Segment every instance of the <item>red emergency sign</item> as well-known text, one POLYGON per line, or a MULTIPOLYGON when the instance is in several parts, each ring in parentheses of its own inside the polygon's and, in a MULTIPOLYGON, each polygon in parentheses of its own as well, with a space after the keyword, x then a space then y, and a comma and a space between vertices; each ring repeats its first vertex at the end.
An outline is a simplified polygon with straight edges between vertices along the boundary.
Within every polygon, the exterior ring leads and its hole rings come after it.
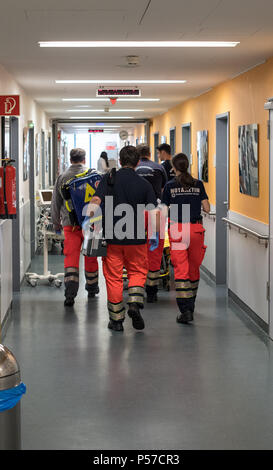
POLYGON ((0 95, 0 115, 3 116, 19 116, 20 114, 20 96, 18 95, 0 95))
POLYGON ((108 151, 111 150, 115 150, 116 148, 116 146, 112 145, 107 145, 106 147, 106 151, 107 149, 108 151))

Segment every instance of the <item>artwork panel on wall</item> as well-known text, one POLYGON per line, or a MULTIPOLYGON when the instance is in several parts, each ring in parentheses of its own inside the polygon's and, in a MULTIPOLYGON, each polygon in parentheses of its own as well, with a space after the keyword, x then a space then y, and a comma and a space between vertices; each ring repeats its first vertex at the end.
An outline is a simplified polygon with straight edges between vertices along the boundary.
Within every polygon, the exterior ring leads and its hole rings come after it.
POLYGON ((242 194, 249 195, 255 197, 259 197, 258 159, 259 158, 258 151, 258 124, 252 124, 248 125, 239 126, 238 131, 238 139, 239 161, 239 189, 242 194))
POLYGON ((198 169, 198 178, 204 182, 208 182, 208 133, 207 129, 202 131, 198 131, 197 134, 197 149, 198 169))

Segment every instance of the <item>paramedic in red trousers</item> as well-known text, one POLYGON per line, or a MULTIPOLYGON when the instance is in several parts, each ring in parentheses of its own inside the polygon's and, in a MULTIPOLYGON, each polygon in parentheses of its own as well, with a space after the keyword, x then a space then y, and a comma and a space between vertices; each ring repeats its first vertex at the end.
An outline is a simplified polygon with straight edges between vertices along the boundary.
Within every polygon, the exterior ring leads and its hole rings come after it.
MULTIPOLYGON (((51 206, 51 215, 56 233, 60 233, 63 227, 64 233, 64 253, 65 257, 64 261, 65 273, 64 283, 65 287, 65 306, 72 306, 78 291, 79 285, 79 262, 81 247, 83 240, 82 227, 71 225, 69 214, 66 208, 64 199, 61 194, 61 188, 64 183, 79 174, 87 170, 85 166, 85 160, 86 152, 82 149, 76 148, 71 150, 70 155, 70 160, 71 166, 62 174, 58 178, 54 188, 51 206)), ((99 292, 98 283, 98 265, 96 257, 85 257, 85 271, 86 283, 85 287, 88 292, 88 298, 93 297, 99 292)))
MULTIPOLYGON (((150 147, 144 144, 137 146, 137 149, 140 159, 139 163, 136 169, 137 174, 150 182, 153 187, 158 203, 161 203, 162 191, 168 180, 166 172, 163 166, 151 160, 151 156, 150 147)), ((147 302, 152 303, 157 301, 157 295, 160 278, 160 271, 163 251, 164 247, 165 229, 165 219, 163 216, 161 222, 163 226, 163 236, 160 236, 158 248, 153 251, 149 251, 149 243, 147 244, 148 252, 147 251, 148 259, 148 272, 146 284, 147 302)), ((148 222, 148 213, 146 213, 146 225, 148 222)))
POLYGON ((204 235, 205 230, 202 224, 201 207, 206 212, 210 212, 210 206, 206 192, 202 181, 195 179, 188 173, 189 161, 185 154, 179 153, 172 159, 172 163, 175 173, 175 178, 165 185, 163 194, 162 203, 169 208, 169 233, 171 253, 171 258, 174 269, 177 302, 180 312, 177 318, 177 323, 187 323, 193 320, 193 316, 200 276, 200 268, 205 254, 204 235))
POLYGON ((161 164, 165 170, 167 175, 168 181, 170 181, 175 175, 174 170, 171 161, 172 163, 171 146, 165 142, 157 147, 157 151, 158 157, 161 162, 161 164))
POLYGON ((139 161, 139 156, 135 146, 127 146, 120 150, 120 163, 122 168, 116 172, 112 170, 109 175, 105 175, 100 183, 88 209, 88 214, 91 218, 95 215, 99 205, 105 206, 103 213, 105 237, 107 241, 107 255, 103 260, 103 269, 107 288, 109 320, 108 328, 117 331, 123 331, 123 322, 125 318, 125 307, 123 301, 123 267, 126 268, 129 282, 128 289, 128 314, 132 321, 133 328, 141 331, 145 326, 140 310, 144 305, 144 288, 148 272, 147 251, 145 229, 145 211, 149 203, 154 221, 154 234, 150 241, 150 249, 157 248, 159 240, 159 234, 155 232, 159 227, 159 212, 156 197, 152 186, 149 182, 137 175, 135 170, 139 161))

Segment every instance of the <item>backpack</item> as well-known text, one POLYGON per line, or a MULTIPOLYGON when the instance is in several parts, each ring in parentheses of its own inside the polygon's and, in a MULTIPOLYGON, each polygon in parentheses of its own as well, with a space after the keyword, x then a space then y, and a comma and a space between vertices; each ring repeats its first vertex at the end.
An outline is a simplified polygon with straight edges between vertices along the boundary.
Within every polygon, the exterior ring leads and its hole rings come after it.
POLYGON ((65 206, 68 212, 71 225, 76 226, 76 225, 81 226, 85 217, 86 213, 85 206, 87 206, 91 200, 94 195, 99 184, 102 179, 102 175, 93 169, 89 169, 80 174, 76 175, 72 178, 64 183, 61 188, 61 192, 62 196, 65 201, 65 206))

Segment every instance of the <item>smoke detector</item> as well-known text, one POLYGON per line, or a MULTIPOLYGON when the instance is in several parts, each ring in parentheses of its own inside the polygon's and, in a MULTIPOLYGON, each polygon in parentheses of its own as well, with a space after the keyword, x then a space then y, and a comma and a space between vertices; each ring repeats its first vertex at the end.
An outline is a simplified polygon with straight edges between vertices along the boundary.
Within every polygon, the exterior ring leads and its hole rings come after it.
POLYGON ((139 56, 130 55, 125 57, 126 61, 126 64, 118 65, 118 67, 125 68, 134 68, 140 66, 140 60, 139 56))
POLYGON ((130 67, 135 67, 139 66, 139 56, 129 55, 130 56, 126 56, 127 65, 130 67))

